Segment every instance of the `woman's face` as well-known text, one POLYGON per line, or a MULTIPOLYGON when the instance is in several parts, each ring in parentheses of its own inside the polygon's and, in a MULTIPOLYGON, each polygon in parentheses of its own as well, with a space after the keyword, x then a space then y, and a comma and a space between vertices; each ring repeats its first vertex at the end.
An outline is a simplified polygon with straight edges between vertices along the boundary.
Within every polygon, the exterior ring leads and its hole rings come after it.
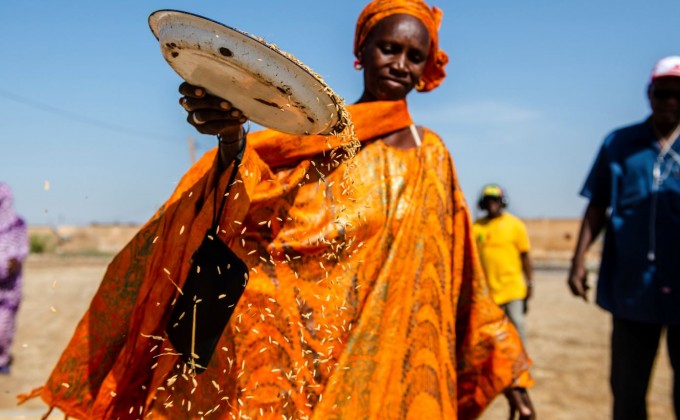
POLYGON ((397 14, 388 17, 378 23, 367 38, 358 58, 364 69, 364 92, 359 102, 382 100, 396 100, 403 99, 416 85, 424 72, 429 50, 430 41, 427 29, 418 19, 409 15, 397 14))

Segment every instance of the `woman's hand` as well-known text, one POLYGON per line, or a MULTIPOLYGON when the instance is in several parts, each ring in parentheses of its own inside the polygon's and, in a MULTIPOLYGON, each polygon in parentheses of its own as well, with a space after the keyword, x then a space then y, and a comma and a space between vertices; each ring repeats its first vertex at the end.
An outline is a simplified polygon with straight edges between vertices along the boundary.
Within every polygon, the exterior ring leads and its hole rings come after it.
POLYGON ((528 393, 525 388, 517 387, 511 387, 506 390, 505 394, 510 406, 510 414, 509 419, 512 420, 518 419, 519 420, 536 420, 536 413, 528 393))
POLYGON ((218 135, 221 145, 221 158, 224 169, 230 164, 241 149, 246 136, 242 126, 247 120, 240 110, 233 107, 227 100, 208 94, 204 88, 184 82, 179 86, 179 92, 183 95, 178 102, 188 112, 187 121, 202 134, 218 135))
POLYGON ((18 259, 14 258, 9 259, 8 270, 8 275, 11 276, 18 274, 21 270, 21 263, 18 259))

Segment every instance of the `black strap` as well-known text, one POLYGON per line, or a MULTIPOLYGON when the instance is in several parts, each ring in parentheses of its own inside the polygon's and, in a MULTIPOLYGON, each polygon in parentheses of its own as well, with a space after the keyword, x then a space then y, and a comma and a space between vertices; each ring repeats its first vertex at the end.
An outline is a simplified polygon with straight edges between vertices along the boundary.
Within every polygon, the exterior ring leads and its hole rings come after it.
POLYGON ((213 222, 210 230, 215 232, 217 235, 218 224, 223 212, 227 199, 227 195, 229 192, 235 181, 236 176, 244 154, 246 142, 244 139, 241 149, 236 156, 233 163, 233 168, 228 182, 225 189, 218 212, 216 204, 217 202, 217 192, 219 184, 222 162, 221 156, 222 146, 222 142, 219 142, 218 147, 218 160, 217 164, 218 170, 214 180, 214 200, 215 206, 213 212, 213 222))

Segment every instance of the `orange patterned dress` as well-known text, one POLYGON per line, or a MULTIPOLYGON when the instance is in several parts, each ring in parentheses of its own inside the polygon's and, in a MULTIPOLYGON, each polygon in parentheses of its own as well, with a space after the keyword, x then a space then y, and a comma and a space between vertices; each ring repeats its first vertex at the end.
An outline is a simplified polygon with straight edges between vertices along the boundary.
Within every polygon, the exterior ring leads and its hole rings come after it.
MULTIPOLYGON (((299 138, 269 131, 252 134, 220 224, 220 236, 250 267, 250 279, 205 373, 193 376, 180 360, 164 334, 173 301, 190 265, 189 260, 212 221, 215 151, 209 152, 185 175, 172 197, 113 260, 92 303, 46 384, 27 397, 40 396, 51 406, 77 418, 194 418, 443 419, 476 417, 498 393, 511 384, 530 385, 527 358, 515 330, 489 296, 471 234, 470 216, 448 152, 439 137, 427 129, 421 147, 408 150, 392 148, 380 141, 381 136, 412 125, 405 102, 373 102, 348 107, 363 147, 353 159, 342 162, 332 151, 335 140, 318 137, 299 138)), ((219 191, 224 191, 228 170, 219 176, 219 191)))

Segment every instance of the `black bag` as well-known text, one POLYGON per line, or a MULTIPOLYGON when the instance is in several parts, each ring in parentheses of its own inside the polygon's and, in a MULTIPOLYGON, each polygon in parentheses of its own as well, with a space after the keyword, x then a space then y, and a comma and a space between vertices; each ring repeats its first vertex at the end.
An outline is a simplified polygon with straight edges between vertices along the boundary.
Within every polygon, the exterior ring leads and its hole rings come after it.
MULTIPOLYGON (((198 249, 193 253, 191 267, 181 292, 176 301, 166 328, 167 335, 174 348, 181 354, 181 358, 197 373, 205 371, 220 338, 246 286, 248 271, 246 264, 216 235, 218 222, 217 213, 214 212, 213 225, 208 231, 198 249)), ((226 194, 233 183, 243 152, 241 151, 235 162, 218 214, 222 213, 226 199, 226 194)))
POLYGON ((200 373, 204 371, 231 316, 245 288, 248 269, 245 263, 236 256, 230 248, 214 235, 214 231, 208 231, 200 246, 193 254, 191 268, 186 281, 176 302, 166 329, 169 339, 177 351, 181 353, 183 360, 192 367, 195 372, 200 373))

